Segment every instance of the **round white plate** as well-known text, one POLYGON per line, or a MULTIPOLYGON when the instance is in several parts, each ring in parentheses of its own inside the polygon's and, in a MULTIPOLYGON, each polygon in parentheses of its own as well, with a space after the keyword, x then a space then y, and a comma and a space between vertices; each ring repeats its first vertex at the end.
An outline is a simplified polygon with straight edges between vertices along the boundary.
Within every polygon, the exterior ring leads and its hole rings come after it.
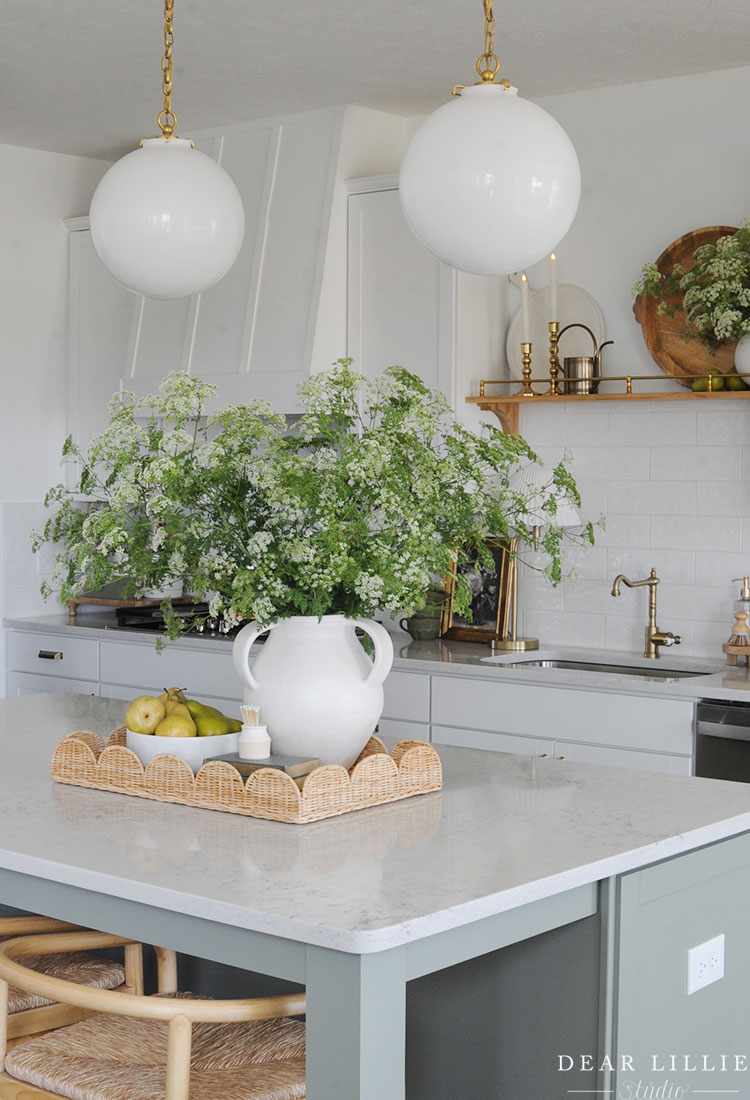
MULTIPOLYGON (((597 347, 606 339, 604 316, 596 301, 582 288, 569 284, 558 284, 558 309, 560 329, 574 322, 585 324, 592 330, 597 340, 597 347)), ((532 377, 547 377, 549 370, 549 288, 545 287, 529 294, 529 316, 530 338, 532 342, 532 377)), ((591 338, 583 329, 571 329, 563 335, 559 347, 559 357, 561 365, 565 357, 594 355, 594 350, 591 338)), ((521 336, 521 313, 520 309, 509 325, 506 346, 506 352, 511 374, 518 379, 522 379, 521 336)))
POLYGON ((142 734, 126 729, 126 744, 138 757, 145 767, 156 755, 169 754, 175 755, 186 761, 195 773, 207 758, 238 752, 239 732, 230 734, 207 737, 165 737, 152 734, 142 734))

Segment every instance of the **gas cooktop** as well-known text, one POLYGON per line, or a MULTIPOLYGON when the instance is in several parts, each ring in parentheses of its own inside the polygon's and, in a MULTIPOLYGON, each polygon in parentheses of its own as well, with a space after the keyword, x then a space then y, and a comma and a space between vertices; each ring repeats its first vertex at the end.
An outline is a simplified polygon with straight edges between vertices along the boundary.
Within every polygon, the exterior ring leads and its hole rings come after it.
MULTIPOLYGON (((221 616, 210 616, 208 603, 182 603, 173 605, 174 612, 182 619, 186 621, 198 618, 198 623, 184 632, 187 636, 224 639, 234 637, 245 623, 232 626, 221 616)), ((116 612, 117 626, 122 629, 160 633, 165 631, 164 616, 160 606, 139 606, 137 607, 117 607, 116 612)))

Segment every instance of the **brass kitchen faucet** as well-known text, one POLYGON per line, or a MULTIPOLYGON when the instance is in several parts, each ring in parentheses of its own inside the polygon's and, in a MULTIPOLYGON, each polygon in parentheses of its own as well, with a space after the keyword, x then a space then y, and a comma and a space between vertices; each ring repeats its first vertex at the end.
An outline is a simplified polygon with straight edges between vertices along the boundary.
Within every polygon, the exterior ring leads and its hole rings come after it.
POLYGON ((660 581, 653 566, 647 579, 631 581, 623 574, 617 575, 613 583, 611 596, 620 596, 620 583, 632 588, 643 586, 649 586, 649 618, 645 633, 645 643, 644 658, 659 659, 660 655, 659 646, 670 646, 680 644, 681 640, 680 636, 672 633, 659 631, 656 622, 656 587, 660 581))

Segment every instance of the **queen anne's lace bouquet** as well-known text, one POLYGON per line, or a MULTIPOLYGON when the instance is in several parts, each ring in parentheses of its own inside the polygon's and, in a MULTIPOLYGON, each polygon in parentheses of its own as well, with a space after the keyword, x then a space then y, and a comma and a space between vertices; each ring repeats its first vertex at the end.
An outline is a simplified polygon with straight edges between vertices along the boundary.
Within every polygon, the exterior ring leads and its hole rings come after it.
POLYGON ((633 289, 635 297, 641 293, 662 298, 657 311, 672 316, 677 310, 675 296, 681 299, 681 307, 699 339, 711 349, 735 341, 750 332, 750 220, 744 221, 738 231, 695 249, 692 268, 687 272, 677 263, 668 274, 662 274, 653 262, 644 266, 640 280, 633 289))
MULTIPOLYGON (((179 576, 196 597, 210 599, 212 613, 223 609, 232 623, 253 617, 264 623, 294 615, 371 616, 376 610, 408 614, 423 604, 425 591, 458 564, 479 555, 479 563, 492 564, 484 540, 514 535, 532 543, 540 512, 552 519, 561 499, 581 503, 574 483, 563 462, 552 471, 546 488, 535 486, 533 502, 512 485, 511 474, 536 458, 524 440, 489 425, 479 435, 457 423, 445 399, 403 368, 390 367, 374 382, 358 376, 345 359, 303 384, 299 393, 304 415, 292 426, 262 401, 205 413, 216 388, 183 374, 168 375, 157 394, 139 400, 131 393, 117 393, 110 404, 110 426, 83 451, 69 439, 63 455, 79 464, 79 477, 73 489, 59 485, 49 491, 46 502, 54 511, 33 543, 55 542, 60 549, 48 592, 59 590, 62 602, 117 579, 134 598, 179 576)), ((571 534, 550 523, 544 531, 545 571, 554 584, 561 576, 561 542, 571 534)), ((470 592, 460 572, 453 606, 460 615, 468 611, 470 592)), ((573 538, 592 543, 594 531, 588 523, 573 538)), ((181 628, 165 601, 171 635, 181 628)))

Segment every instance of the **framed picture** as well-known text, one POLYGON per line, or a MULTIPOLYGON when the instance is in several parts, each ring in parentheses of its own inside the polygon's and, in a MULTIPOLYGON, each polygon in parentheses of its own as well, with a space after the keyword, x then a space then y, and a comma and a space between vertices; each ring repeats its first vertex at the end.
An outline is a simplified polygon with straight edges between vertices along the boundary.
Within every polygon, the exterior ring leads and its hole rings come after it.
POLYGON ((457 574, 455 570, 446 580, 446 608, 443 614, 441 635, 448 638, 467 641, 486 642, 506 635, 510 593, 511 571, 507 543, 500 540, 488 540, 486 545, 492 556, 493 568, 477 563, 476 554, 467 562, 458 566, 458 573, 466 579, 472 594, 471 611, 472 621, 453 613, 453 599, 455 591, 457 574))

